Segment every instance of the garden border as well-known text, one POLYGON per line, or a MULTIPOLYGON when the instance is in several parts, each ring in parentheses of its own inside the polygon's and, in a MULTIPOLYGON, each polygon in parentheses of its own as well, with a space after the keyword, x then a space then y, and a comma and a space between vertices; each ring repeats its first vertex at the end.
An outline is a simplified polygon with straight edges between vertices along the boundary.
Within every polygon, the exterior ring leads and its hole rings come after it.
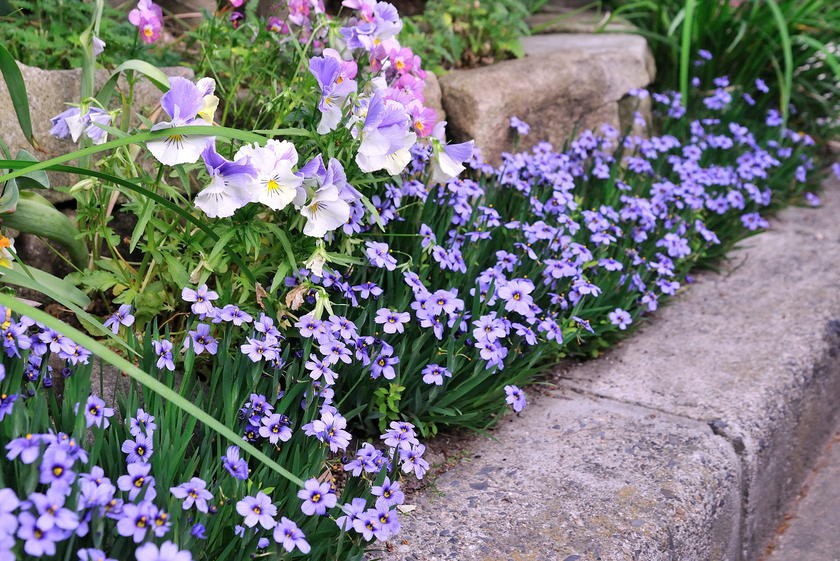
POLYGON ((840 210, 840 181, 827 183, 822 210, 791 208, 781 212, 768 231, 743 243, 750 249, 734 253, 723 274, 707 274, 633 338, 597 360, 561 369, 555 388, 539 398, 517 419, 510 418, 493 434, 497 440, 476 440, 470 460, 442 475, 434 484, 444 497, 417 496, 418 511, 403 520, 402 542, 386 559, 409 561, 470 560, 649 561, 669 560, 750 561, 760 558, 805 475, 834 427, 840 412, 840 301, 836 264, 840 261, 840 227, 833 218, 840 210))

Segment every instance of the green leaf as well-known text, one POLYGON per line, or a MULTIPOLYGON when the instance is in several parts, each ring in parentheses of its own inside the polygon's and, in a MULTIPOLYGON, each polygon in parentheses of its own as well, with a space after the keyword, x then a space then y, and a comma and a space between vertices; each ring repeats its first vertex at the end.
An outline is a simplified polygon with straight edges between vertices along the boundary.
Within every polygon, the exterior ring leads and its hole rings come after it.
POLYGON ((92 271, 85 271, 81 273, 73 273, 66 278, 92 290, 104 292, 116 285, 120 280, 112 273, 101 269, 92 271))
POLYGON ((807 35, 798 35, 794 38, 800 42, 804 43, 816 50, 822 52, 825 57, 825 61, 833 71, 836 77, 840 82, 840 60, 829 50, 827 45, 807 35))
POLYGON ((8 50, 0 43, 0 70, 4 78, 14 110, 16 114, 20 128, 28 142, 34 147, 36 144, 33 136, 29 106, 26 90, 25 82, 14 58, 8 50))
POLYGON ((17 180, 13 179, 6 182, 2 196, 0 196, 0 214, 3 214, 12 212, 16 209, 19 199, 19 190, 17 184, 17 180))
POLYGON ((88 255, 87 248, 80 238, 78 229, 66 215, 56 209, 47 199, 31 191, 21 191, 19 195, 17 205, 14 211, 4 216, 4 224, 11 228, 57 242, 66 248, 74 265, 81 270, 87 265, 88 255))
POLYGON ((696 0, 685 0, 684 14, 684 21, 682 25, 682 30, 680 52, 680 62, 679 71, 681 100, 684 107, 687 105, 688 99, 691 50, 694 22, 694 16, 696 4, 696 0))
POLYGON ((194 417, 200 422, 246 452, 250 454, 260 462, 297 486, 303 487, 303 481, 271 459, 251 444, 242 440, 241 436, 178 393, 100 343, 74 328, 42 311, 27 305, 12 296, 0 294, 0 304, 16 312, 27 316, 68 337, 106 362, 119 369, 163 398, 186 413, 194 417))
POLYGON ((298 128, 282 128, 280 129, 275 129, 255 130, 254 133, 267 136, 298 136, 309 137, 313 136, 312 132, 306 129, 298 128))
POLYGON ((83 308, 90 304, 89 298, 68 281, 57 277, 39 269, 31 267, 22 268, 20 263, 15 262, 11 269, 5 268, 0 268, 0 279, 5 283, 31 289, 49 296, 60 303, 69 302, 83 308))
POLYGON ((128 71, 136 71, 145 76, 157 87, 163 92, 169 91, 169 80, 165 73, 156 67, 144 61, 135 59, 131 59, 126 61, 118 66, 113 72, 96 96, 97 100, 104 105, 107 105, 114 92, 121 73, 128 71))
MULTIPOLYGON (((0 182, 21 176, 37 170, 46 170, 52 166, 131 144, 143 144, 151 140, 162 139, 174 134, 198 136, 211 136, 236 139, 246 142, 257 142, 261 145, 267 141, 266 137, 246 131, 223 127, 189 125, 191 126, 176 127, 155 131, 146 131, 82 149, 28 166, 13 172, 0 176, 0 182)), ((0 167, 15 167, 0 161, 0 167)))
POLYGON ((783 116, 783 124, 780 130, 784 130, 787 125, 789 113, 789 107, 792 90, 793 70, 793 54, 791 40, 788 29, 788 24, 779 6, 775 0, 767 0, 767 3, 773 15, 778 31, 781 40, 784 63, 784 68, 781 98, 780 102, 783 116))
MULTIPOLYGON (((28 188, 26 187, 49 189, 50 187, 50 182, 47 173, 42 170, 37 170, 22 176, 17 179, 20 188, 28 188)), ((15 159, 18 161, 37 162, 39 161, 34 155, 24 149, 20 149, 17 154, 15 159)))
MULTIPOLYGON (((290 271, 297 271, 297 261, 290 242, 284 230, 278 229, 275 233, 286 255, 290 269, 290 271)), ((271 286, 275 286, 273 282, 271 286)))
MULTIPOLYGON (((151 199, 166 207, 200 229, 215 241, 219 239, 218 235, 206 224, 175 204, 163 197, 147 189, 119 177, 109 174, 75 166, 52 165, 45 169, 95 177, 122 186, 151 199)), ((250 270, 238 256, 231 254, 230 259, 237 264, 252 284, 256 284, 256 278, 250 270)), ((0 160, 0 169, 6 168, 20 168, 19 162, 11 160, 0 160)))
POLYGON ((174 256, 168 253, 164 253, 163 256, 167 264, 167 270, 172 276, 172 280, 179 286, 187 286, 191 284, 189 274, 179 260, 174 256))

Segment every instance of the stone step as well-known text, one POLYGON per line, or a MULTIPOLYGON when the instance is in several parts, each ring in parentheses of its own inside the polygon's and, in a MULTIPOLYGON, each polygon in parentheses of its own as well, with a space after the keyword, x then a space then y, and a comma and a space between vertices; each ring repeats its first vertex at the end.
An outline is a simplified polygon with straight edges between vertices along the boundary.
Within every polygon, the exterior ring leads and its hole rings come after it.
POLYGON ((777 536, 762 561, 786 561, 793 560, 840 561, 840 533, 836 524, 840 516, 840 426, 799 491, 799 495, 777 530, 777 536))
POLYGON ((755 561, 784 516, 785 508, 836 425, 840 403, 840 227, 840 181, 826 185, 823 209, 791 208, 781 212, 768 231, 745 241, 719 274, 706 273, 632 337, 602 358, 562 370, 555 390, 535 400, 518 418, 509 416, 493 434, 494 440, 475 438, 469 459, 437 478, 433 490, 416 498, 417 511, 403 518, 401 539, 383 559, 394 561, 532 561, 755 561))

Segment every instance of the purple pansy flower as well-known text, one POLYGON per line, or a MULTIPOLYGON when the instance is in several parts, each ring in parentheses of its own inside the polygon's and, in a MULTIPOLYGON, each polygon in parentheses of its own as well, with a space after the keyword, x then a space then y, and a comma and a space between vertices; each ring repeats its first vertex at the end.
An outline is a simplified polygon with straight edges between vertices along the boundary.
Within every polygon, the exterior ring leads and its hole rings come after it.
POLYGON ((136 434, 134 440, 129 439, 124 441, 121 448, 122 452, 127 453, 126 463, 148 462, 153 453, 153 442, 151 436, 136 434))
POLYGON ((120 476, 117 480, 117 486, 121 490, 129 493, 129 500, 134 501, 144 490, 143 500, 150 501, 156 497, 155 482, 154 477, 150 475, 151 469, 151 464, 142 462, 134 462, 127 465, 128 474, 120 476))
POLYGON ((515 412, 521 412, 527 404, 525 395, 516 385, 506 385, 504 388, 506 395, 506 403, 510 404, 515 412))
POLYGON ((608 314, 608 318, 611 324, 618 326, 620 330, 625 330, 632 322, 632 318, 630 314, 626 311, 620 308, 617 308, 608 314))
POLYGON ((158 547, 153 542, 146 543, 136 549, 135 556, 137 561, 192 561, 192 555, 190 551, 186 550, 180 550, 176 544, 170 541, 166 541, 158 547))
MULTIPOLYGON (((183 126, 212 125, 212 113, 218 100, 212 94, 215 84, 211 78, 203 78, 197 85, 184 77, 169 77, 170 88, 161 98, 161 106, 171 120, 152 125, 151 131, 155 131, 183 126)), ((212 137, 201 135, 187 135, 176 133, 146 142, 147 147, 156 159, 165 165, 173 165, 185 163, 195 163, 205 149, 208 141, 212 141, 212 137)), ((212 130, 208 128, 208 134, 212 134, 212 130)))
POLYGON ((207 173, 211 178, 210 183, 195 196, 194 205, 201 210, 210 218, 221 218, 233 216, 235 211, 256 199, 250 187, 258 171, 245 159, 239 159, 231 161, 218 154, 212 142, 209 142, 201 153, 207 173))
POLYGON ((383 325, 384 332, 391 334, 404 332, 404 326, 410 319, 410 314, 405 312, 394 312, 387 308, 381 308, 377 310, 375 318, 375 323, 383 325))
POLYGON ((200 354, 206 350, 211 355, 215 355, 218 349, 218 344, 215 338, 210 335, 210 326, 207 324, 199 323, 194 331, 189 331, 189 337, 184 339, 184 348, 189 348, 191 343, 196 355, 200 354))

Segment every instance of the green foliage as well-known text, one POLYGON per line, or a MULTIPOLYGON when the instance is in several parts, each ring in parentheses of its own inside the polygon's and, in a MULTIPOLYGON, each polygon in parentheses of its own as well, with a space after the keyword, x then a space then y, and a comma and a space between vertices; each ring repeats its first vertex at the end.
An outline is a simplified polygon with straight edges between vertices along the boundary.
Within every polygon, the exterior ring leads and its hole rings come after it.
POLYGON ((31 145, 34 141, 32 130, 28 99, 22 75, 11 53, 2 45, 0 45, 0 72, 5 82, 18 122, 18 124, 25 137, 31 145))
POLYGON ((732 83, 749 91, 755 78, 762 78, 769 84, 775 84, 777 106, 783 113, 788 111, 788 100, 792 106, 791 115, 798 127, 817 128, 828 134, 840 126, 837 116, 840 111, 840 65, 837 60, 840 31, 840 6, 829 0, 747 0, 739 2, 696 2, 692 0, 666 0, 655 2, 644 0, 620 0, 608 3, 612 16, 620 16, 639 27, 639 33, 648 39, 657 63, 657 86, 661 89, 685 89, 689 77, 697 76, 707 85, 713 77, 727 75, 732 83), (712 52, 713 60, 699 64, 697 53, 700 48, 712 52))
POLYGON ((376 411, 380 414, 378 425, 380 432, 384 432, 389 422, 400 419, 401 410, 399 404, 402 392, 406 389, 400 385, 391 383, 387 388, 381 387, 375 390, 373 394, 376 411))
MULTIPOLYGON (((25 64, 45 69, 67 69, 81 67, 83 59, 79 36, 91 23, 95 2, 76 0, 7 0, 10 10, 4 15, 0 14, 0 30, 5 48, 19 61, 25 64)), ((106 49, 98 58, 100 64, 115 65, 127 59, 138 58, 159 66, 177 65, 181 60, 181 54, 176 50, 166 46, 147 47, 138 41, 138 30, 127 21, 127 9, 119 10, 106 5, 103 15, 99 38, 106 42, 106 49)))
POLYGON ((453 68, 472 67, 510 58, 518 58, 524 55, 519 39, 530 32, 524 19, 543 3, 538 1, 508 0, 429 0, 422 15, 406 18, 400 38, 403 45, 411 47, 416 54, 420 55, 426 67, 437 73, 453 68))
POLYGON ((289 87, 293 82, 299 84, 310 77, 306 68, 300 65, 297 59, 296 43, 291 38, 266 29, 265 22, 251 15, 236 29, 223 19, 209 18, 187 36, 187 47, 198 52, 198 59, 194 65, 196 76, 208 76, 214 78, 217 84, 216 94, 221 100, 218 121, 226 126, 254 129, 274 129, 284 126, 283 116, 293 118, 297 113, 295 109, 294 90, 289 87))

